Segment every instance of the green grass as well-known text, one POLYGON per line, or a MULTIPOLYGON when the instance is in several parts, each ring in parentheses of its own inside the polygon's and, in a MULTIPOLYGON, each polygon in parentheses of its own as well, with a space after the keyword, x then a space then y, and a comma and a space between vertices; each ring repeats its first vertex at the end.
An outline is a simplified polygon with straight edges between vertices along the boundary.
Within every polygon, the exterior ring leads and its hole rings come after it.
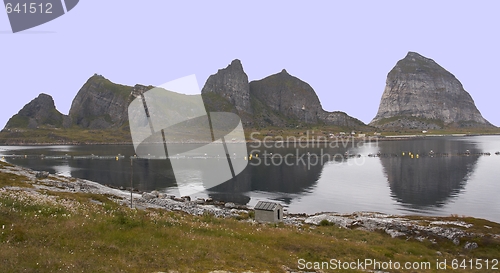
MULTIPOLYGON (((63 129, 52 129, 46 128, 33 130, 25 129, 18 131, 13 130, 10 132, 4 131, 0 132, 0 144, 8 144, 12 145, 17 144, 25 145, 50 143, 57 144, 89 144, 122 143, 132 143, 128 124, 116 129, 94 130, 88 130, 75 128, 63 129)), ((279 137, 283 138, 292 137, 298 138, 304 136, 307 131, 309 131, 309 139, 323 139, 327 138, 329 133, 334 133, 345 132, 349 135, 351 128, 336 126, 323 126, 315 125, 301 124, 289 128, 285 128, 272 126, 256 127, 245 127, 245 136, 248 142, 254 139, 262 140, 267 136, 275 140, 280 140, 279 137), (255 134, 251 138, 253 132, 259 132, 255 134)), ((366 133, 367 137, 372 136, 374 132, 380 132, 382 136, 395 135, 421 135, 423 136, 432 134, 436 135, 465 134, 477 135, 482 134, 500 134, 500 128, 448 128, 436 130, 428 130, 428 133, 424 134, 419 130, 402 129, 397 131, 389 130, 381 130, 367 127, 362 133, 366 133)), ((362 131, 356 130, 357 134, 362 131)))
POLYGON ((90 78, 88 82, 85 84, 93 83, 97 83, 101 84, 104 89, 109 91, 117 95, 126 101, 128 101, 132 88, 131 86, 122 85, 114 83, 107 79, 103 77, 98 75, 94 75, 94 76, 90 78))
MULTIPOLYGON (((192 216, 179 212, 169 212, 157 209, 137 210, 118 205, 104 195, 45 191, 42 196, 49 196, 49 201, 37 198, 20 191, 0 191, 0 229, 0 261, 2 272, 120 272, 152 272, 174 270, 182 272, 208 272, 212 270, 230 270, 234 272, 249 270, 256 272, 282 272, 282 264, 297 270, 299 258, 314 262, 328 261, 333 258, 348 261, 368 258, 383 261, 433 261, 437 259, 470 258, 492 259, 500 257, 500 241, 490 237, 470 239, 479 243, 479 248, 472 251, 465 251, 462 246, 456 246, 447 240, 441 240, 434 244, 428 241, 420 242, 413 240, 393 239, 384 233, 342 229, 336 226, 325 224, 313 228, 305 225, 301 228, 279 224, 253 224, 244 220, 216 218, 210 215, 192 216), (98 201, 103 204, 95 204, 90 200, 98 201), (439 250, 443 256, 436 255, 439 250)), ((473 223, 480 229, 487 225, 498 231, 500 225, 473 218, 459 218, 464 221, 473 223)), ((2 186, 26 183, 0 171, 2 186)), ((439 272, 435 271, 403 271, 399 272, 439 272)), ((457 217, 435 219, 451 220, 457 217)))
MULTIPOLYGON (((445 126, 442 120, 428 119, 415 117, 399 116, 383 119, 375 123, 380 126, 401 119, 405 120, 421 122, 429 124, 435 124, 442 129, 428 129, 426 134, 473 134, 471 135, 480 134, 500 134, 500 128, 494 127, 486 127, 482 126, 478 127, 467 127, 467 126, 477 124, 472 122, 462 122, 458 124, 453 124, 445 126)), ((422 134, 422 129, 408 129, 400 128, 402 129, 388 128, 387 129, 381 128, 382 129, 373 128, 373 131, 377 131, 382 133, 382 135, 389 135, 422 134)))
POLYGON ((26 128, 28 127, 29 121, 28 117, 22 116, 18 114, 15 114, 17 115, 12 116, 7 123, 11 128, 26 128))
POLYGON ((429 119, 417 117, 405 116, 396 116, 388 118, 387 118, 380 120, 375 123, 380 126, 381 126, 388 123, 400 120, 400 119, 404 120, 421 122, 423 123, 430 124, 434 124, 440 127, 441 128, 445 127, 443 121, 435 119, 429 119))
POLYGON ((220 95, 212 92, 207 92, 209 93, 203 93, 202 96, 203 101, 207 112, 236 112, 237 114, 237 111, 234 105, 233 105, 226 99, 220 95))
MULTIPOLYGON (((29 179, 23 176, 18 175, 9 173, 1 173, 0 178, 0 188, 9 186, 14 187, 32 187, 29 183, 29 179)), ((4 167, 9 165, 8 163, 0 162, 0 168, 4 168, 4 167)))
POLYGON ((61 129, 42 128, 34 130, 27 129, 6 131, 0 132, 0 144, 42 144, 47 143, 64 144, 71 143, 75 144, 96 143, 132 143, 132 142, 128 125, 125 125, 117 129, 110 129, 96 130, 75 128, 61 129))
MULTIPOLYGON (((436 77, 440 75, 448 76, 451 75, 448 71, 443 68, 438 64, 434 62, 429 62, 427 58, 423 58, 415 57, 415 61, 411 61, 405 58, 399 61, 398 62, 395 68, 398 68, 401 72, 406 73, 410 73, 415 74, 424 72, 433 76, 436 77)), ((390 77, 392 73, 397 73, 396 69, 394 69, 389 72, 390 77)))
POLYGON ((500 234, 500 223, 491 222, 486 220, 470 217, 453 215, 446 217, 439 217, 431 218, 433 217, 415 216, 405 217, 412 220, 427 220, 440 221, 459 222, 463 222, 467 224, 471 224, 474 225, 470 228, 465 228, 454 225, 450 225, 452 227, 468 231, 474 233, 482 233, 486 234, 487 233, 500 234))
POLYGON ((409 129, 402 129, 398 131, 386 130, 388 131, 379 131, 383 136, 392 135, 407 135, 409 134, 414 135, 414 134, 423 136, 428 135, 447 135, 458 134, 477 135, 500 134, 500 128, 446 128, 442 129, 435 129, 437 130, 430 129, 426 131, 429 131, 425 134, 422 133, 422 130, 418 129, 411 130, 409 129))

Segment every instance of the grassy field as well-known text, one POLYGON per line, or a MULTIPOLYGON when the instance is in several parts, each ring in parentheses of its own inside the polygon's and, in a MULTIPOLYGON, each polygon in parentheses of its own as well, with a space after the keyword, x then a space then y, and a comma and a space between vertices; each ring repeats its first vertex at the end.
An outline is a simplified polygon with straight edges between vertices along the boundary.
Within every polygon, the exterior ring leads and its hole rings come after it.
POLYGON ((87 130, 76 128, 62 129, 58 128, 25 129, 20 130, 4 131, 0 132, 0 144, 28 145, 43 144, 88 144, 111 143, 132 143, 130 132, 127 126, 119 129, 95 130, 87 130))
MULTIPOLYGON (((54 144, 96 144, 119 143, 132 143, 130 132, 128 126, 123 126, 120 128, 101 130, 88 130, 75 127, 67 129, 53 128, 27 129, 6 131, 0 132, 0 145, 10 144, 15 145, 54 144)), ((334 126, 304 126, 306 125, 295 128, 282 128, 276 127, 254 128, 245 128, 245 137, 247 141, 275 140, 290 139, 303 140, 307 139, 312 140, 327 140, 330 134, 338 135, 341 131, 349 135, 353 131, 349 128, 334 126)), ((366 134, 366 137, 373 137, 375 132, 379 133, 383 136, 412 135, 440 135, 463 134, 473 135, 490 134, 500 134, 500 128, 452 128, 437 130, 430 130, 425 134, 420 130, 378 131, 374 127, 373 130, 365 131, 356 131, 356 136, 361 133, 366 134)))
POLYGON ((427 135, 449 135, 456 134, 479 135, 483 135, 500 134, 500 128, 445 128, 447 129, 432 130, 428 130, 428 132, 424 134, 421 130, 411 130, 389 131, 384 131, 380 132, 383 136, 394 135, 411 135, 415 134, 424 136, 427 135))
MULTIPOLYGON (((435 267, 436 259, 447 260, 450 268, 452 259, 500 259, 500 241, 491 237, 470 239, 478 243, 479 247, 470 251, 447 240, 428 241, 420 242, 415 240, 395 239, 384 233, 345 229, 326 224, 318 226, 288 226, 281 224, 259 224, 252 221, 244 214, 238 219, 222 219, 209 215, 193 216, 180 212, 170 212, 159 209, 138 210, 119 205, 109 196, 91 194, 60 192, 55 189, 37 189, 26 177, 0 172, 0 272, 153 272, 173 270, 180 272, 209 272, 213 270, 227 270, 233 272, 284 272, 282 266, 294 269, 300 268, 299 259, 309 262, 327 262, 331 259, 354 262, 358 259, 375 259, 382 262, 430 262, 433 269, 417 270, 386 270, 390 272, 439 272, 435 267)), ((486 225, 489 232, 500 234, 500 225, 483 220, 471 218, 461 218, 462 221, 471 222, 482 231, 486 225)), ((326 272, 355 272, 359 271, 322 270, 326 272)), ((457 272, 482 272, 471 270, 461 270, 457 272)), ((6 163, 0 163, 1 169, 6 163)))

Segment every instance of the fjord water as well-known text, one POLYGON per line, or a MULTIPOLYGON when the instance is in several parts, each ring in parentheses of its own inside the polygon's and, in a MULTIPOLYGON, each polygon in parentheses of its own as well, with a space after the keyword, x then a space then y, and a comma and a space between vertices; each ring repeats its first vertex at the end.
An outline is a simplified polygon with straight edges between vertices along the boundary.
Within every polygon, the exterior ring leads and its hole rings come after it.
MULTIPOLYGON (((292 213, 313 213, 327 211, 347 213, 358 211, 374 211, 392 214, 457 215, 472 216, 500 222, 500 155, 494 155, 500 148, 500 136, 476 136, 472 137, 430 137, 419 139, 357 143, 316 144, 312 145, 275 143, 266 145, 248 144, 248 151, 254 155, 246 169, 234 179, 211 189, 204 189, 202 175, 196 168, 201 164, 211 164, 217 160, 228 160, 222 156, 217 158, 194 155, 190 158, 178 158, 170 160, 190 160, 191 164, 184 171, 183 185, 194 191, 193 197, 211 197, 215 199, 251 205, 260 200, 273 200, 281 202, 292 213), (346 153, 353 156, 343 157, 346 153), (428 155, 432 149, 434 155, 428 155)), ((125 145, 87 145, 83 146, 0 146, 0 155, 29 155, 25 158, 4 158, 8 162, 38 170, 86 179, 117 187, 130 187, 133 167, 133 187, 142 191, 157 190, 171 194, 177 194, 177 184, 168 160, 134 159, 132 168, 129 157, 134 155, 133 147, 125 145), (126 158, 108 159, 41 158, 36 155, 48 156, 115 155, 121 154, 126 158)))

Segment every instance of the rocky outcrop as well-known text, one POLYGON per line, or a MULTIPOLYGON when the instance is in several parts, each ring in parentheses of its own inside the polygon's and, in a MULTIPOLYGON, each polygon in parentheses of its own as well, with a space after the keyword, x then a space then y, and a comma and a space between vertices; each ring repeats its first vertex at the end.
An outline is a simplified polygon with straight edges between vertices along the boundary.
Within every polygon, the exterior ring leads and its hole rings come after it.
POLYGON ((250 105, 250 94, 248 78, 247 74, 244 71, 240 60, 235 59, 225 69, 219 69, 217 73, 208 78, 201 92, 202 94, 213 93, 217 94, 229 101, 233 105, 235 106, 238 111, 242 112, 251 113, 252 109, 250 105))
POLYGON ((476 107, 472 98, 455 76, 443 68, 433 60, 413 52, 409 52, 405 58, 399 61, 393 69, 389 72, 377 115, 370 124, 377 127, 384 128, 417 129, 435 129, 447 127, 492 127, 491 123, 484 119, 476 107))
POLYGON ((318 115, 323 111, 319 100, 315 92, 309 84, 291 75, 284 69, 279 73, 275 74, 260 80, 250 82, 250 94, 260 101, 265 103, 271 109, 291 119, 295 119, 307 123, 318 123, 318 115))
POLYGON ((276 126, 285 126, 291 122, 297 122, 311 124, 321 124, 353 128, 362 128, 367 126, 358 119, 353 118, 342 112, 328 112, 323 110, 317 94, 311 86, 298 78, 290 75, 284 68, 280 73, 272 75, 261 80, 250 82, 250 93, 252 101, 252 108, 261 110, 254 114, 257 119, 261 115, 261 119, 258 122, 276 126))
MULTIPOLYGON (((317 95, 311 86, 305 82, 291 75, 285 70, 260 80, 249 83, 240 61, 236 59, 232 61, 230 65, 209 77, 201 92, 206 110, 210 112, 231 112, 239 114, 246 128, 267 126, 297 128, 300 124, 327 125, 365 129, 366 125, 342 112, 328 112, 323 110, 317 95)), ((52 98, 44 94, 29 104, 17 115, 13 117, 6 128, 36 128, 45 124, 58 128, 66 127, 89 129, 123 129, 124 133, 128 134, 128 106, 131 101, 154 86, 135 85, 134 87, 116 84, 100 75, 94 74, 80 89, 73 101, 68 116, 63 115, 56 110, 52 98)))
POLYGON ((43 93, 27 104, 15 115, 9 120, 5 128, 7 129, 16 128, 26 128, 35 129, 42 126, 51 127, 56 127, 71 126, 68 117, 60 113, 55 107, 53 98, 49 95, 43 93))
POLYGON ((333 213, 319 214, 309 217, 304 221, 306 224, 321 225, 329 224, 336 225, 343 228, 354 229, 360 229, 370 231, 382 231, 394 238, 399 237, 405 237, 408 239, 412 238, 421 241, 427 240, 434 242, 438 239, 447 239, 451 241, 456 245, 460 244, 461 239, 476 236, 482 236, 468 231, 474 225, 460 220, 452 221, 424 220, 425 219, 413 220, 402 217, 378 213, 366 212, 356 212, 352 214, 339 214, 333 213))
POLYGON ((94 75, 85 83, 76 96, 73 101, 69 113, 73 123, 80 127, 92 129, 106 129, 119 127, 128 121, 127 109, 133 87, 116 84, 99 75, 94 75))
POLYGON ((64 115, 56 110, 52 97, 45 94, 41 94, 29 103, 17 114, 12 117, 6 125, 5 129, 19 128, 20 129, 33 129, 45 127, 52 128, 67 128, 72 127, 90 129, 98 129, 119 128, 128 122, 127 108, 131 99, 152 88, 152 86, 147 86, 137 85, 133 87, 116 84, 101 76, 96 74, 90 78, 79 91, 73 101, 68 115, 64 115))
POLYGON ((365 123, 353 118, 342 112, 327 112, 323 110, 318 97, 311 86, 298 78, 290 75, 284 68, 281 72, 256 81, 248 82, 248 77, 244 71, 240 61, 236 59, 227 67, 210 76, 202 90, 202 94, 205 105, 207 111, 223 111, 237 113, 241 118, 245 127, 264 127, 268 126, 283 127, 295 127, 301 123, 314 124, 322 124, 354 128, 366 127, 365 123))

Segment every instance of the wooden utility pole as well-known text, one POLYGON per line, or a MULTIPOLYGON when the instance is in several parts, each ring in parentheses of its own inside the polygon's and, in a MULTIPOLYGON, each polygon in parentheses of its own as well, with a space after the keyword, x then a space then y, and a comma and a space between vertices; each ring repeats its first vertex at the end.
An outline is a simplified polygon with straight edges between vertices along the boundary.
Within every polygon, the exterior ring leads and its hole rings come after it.
POLYGON ((130 188, 130 208, 133 208, 133 159, 131 156, 130 160, 131 164, 131 171, 130 188))

